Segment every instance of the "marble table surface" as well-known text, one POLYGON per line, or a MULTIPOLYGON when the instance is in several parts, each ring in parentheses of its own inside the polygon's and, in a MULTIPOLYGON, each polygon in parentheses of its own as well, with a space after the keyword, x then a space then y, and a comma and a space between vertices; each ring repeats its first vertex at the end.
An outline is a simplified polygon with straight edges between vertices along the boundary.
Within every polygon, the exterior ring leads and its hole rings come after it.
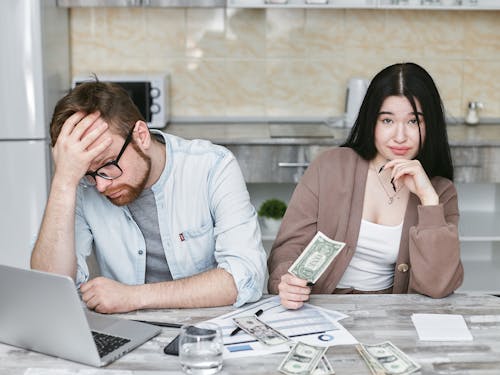
MULTIPOLYGON (((422 366, 421 374, 461 375, 500 375, 500 298, 490 295, 458 293, 443 299, 433 299, 419 295, 314 295, 311 299, 311 304, 342 312, 350 316, 340 322, 359 342, 370 344, 390 340, 422 366), (439 342, 425 342, 419 340, 411 319, 412 313, 447 313, 462 314, 473 337, 473 341, 439 342)), ((164 328, 161 334, 103 369, 99 369, 5 345, 0 343, 0 375, 57 375, 64 374, 87 375, 130 375, 181 374, 178 358, 163 354, 163 348, 179 331, 175 328, 164 328)), ((232 306, 214 308, 194 309, 169 309, 142 311, 120 315, 126 318, 137 318, 150 320, 181 323, 199 321, 215 317, 234 310, 232 306)), ((277 369, 285 353, 279 353, 259 357, 225 360, 222 374, 279 374, 277 369)), ((326 353, 337 375, 370 375, 369 371, 353 345, 331 347, 326 353)))

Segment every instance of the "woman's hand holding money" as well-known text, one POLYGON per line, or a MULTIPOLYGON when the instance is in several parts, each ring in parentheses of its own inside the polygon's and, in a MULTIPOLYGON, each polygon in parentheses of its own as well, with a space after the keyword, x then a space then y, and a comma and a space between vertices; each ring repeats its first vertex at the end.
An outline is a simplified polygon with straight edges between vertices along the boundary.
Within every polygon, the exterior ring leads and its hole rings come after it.
POLYGON ((285 307, 289 309, 297 309, 303 306, 304 302, 308 301, 311 292, 311 288, 307 285, 308 281, 297 277, 289 273, 285 273, 281 278, 281 282, 278 286, 279 294, 281 300, 281 304, 285 307))

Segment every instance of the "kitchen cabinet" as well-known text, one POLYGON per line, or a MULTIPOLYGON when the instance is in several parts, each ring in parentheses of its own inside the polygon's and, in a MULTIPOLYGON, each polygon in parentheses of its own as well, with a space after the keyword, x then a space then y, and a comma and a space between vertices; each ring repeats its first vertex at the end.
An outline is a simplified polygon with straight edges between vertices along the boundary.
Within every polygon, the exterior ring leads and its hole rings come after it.
MULTIPOLYGON (((297 183, 309 164, 319 153, 332 145, 311 144, 309 140, 309 143, 288 145, 282 144, 225 144, 233 153, 240 163, 246 182, 253 183, 297 183)), ((454 165, 455 182, 462 183, 500 183, 500 147, 491 146, 487 147, 475 146, 468 147, 464 146, 451 146, 451 153, 454 165)))
POLYGON ((500 169, 500 147, 496 146, 451 146, 451 153, 454 165, 455 178, 455 182, 464 183, 500 183, 500 175, 498 172, 500 169))
POLYGON ((57 0, 58 7, 226 7, 226 0, 57 0))
POLYGON ((298 145, 236 145, 232 144, 225 146, 234 154, 238 161, 242 170, 246 183, 297 183, 311 161, 322 151, 329 146, 310 145, 306 144, 298 145))

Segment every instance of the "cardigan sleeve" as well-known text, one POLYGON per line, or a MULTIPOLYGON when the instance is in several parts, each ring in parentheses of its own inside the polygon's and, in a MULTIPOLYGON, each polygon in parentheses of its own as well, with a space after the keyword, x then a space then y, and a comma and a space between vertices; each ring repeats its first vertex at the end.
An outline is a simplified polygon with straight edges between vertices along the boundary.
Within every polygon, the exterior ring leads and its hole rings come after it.
POLYGON ((299 256, 305 247, 317 232, 318 208, 318 164, 313 162, 306 171, 297 186, 291 198, 275 241, 272 247, 268 261, 269 278, 268 283, 268 289, 269 293, 277 294, 280 281, 283 274, 287 273, 288 269, 299 256))
POLYGON ((446 183, 438 191, 440 204, 435 206, 418 206, 418 224, 410 228, 409 239, 409 251, 411 267, 408 292, 423 294, 435 298, 442 298, 452 293, 462 284, 464 272, 460 257, 460 249, 458 231, 459 216, 457 194, 456 190, 451 181, 445 179, 446 183))

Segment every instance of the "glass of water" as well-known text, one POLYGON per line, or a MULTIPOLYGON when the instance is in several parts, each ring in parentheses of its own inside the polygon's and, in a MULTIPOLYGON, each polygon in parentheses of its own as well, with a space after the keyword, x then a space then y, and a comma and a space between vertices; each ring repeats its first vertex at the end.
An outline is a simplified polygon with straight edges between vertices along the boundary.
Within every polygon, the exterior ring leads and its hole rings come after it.
POLYGON ((179 340, 179 356, 182 368, 185 373, 195 375, 208 375, 217 373, 221 370, 223 362, 223 345, 221 328, 214 323, 203 322, 192 325, 182 325, 179 340))

